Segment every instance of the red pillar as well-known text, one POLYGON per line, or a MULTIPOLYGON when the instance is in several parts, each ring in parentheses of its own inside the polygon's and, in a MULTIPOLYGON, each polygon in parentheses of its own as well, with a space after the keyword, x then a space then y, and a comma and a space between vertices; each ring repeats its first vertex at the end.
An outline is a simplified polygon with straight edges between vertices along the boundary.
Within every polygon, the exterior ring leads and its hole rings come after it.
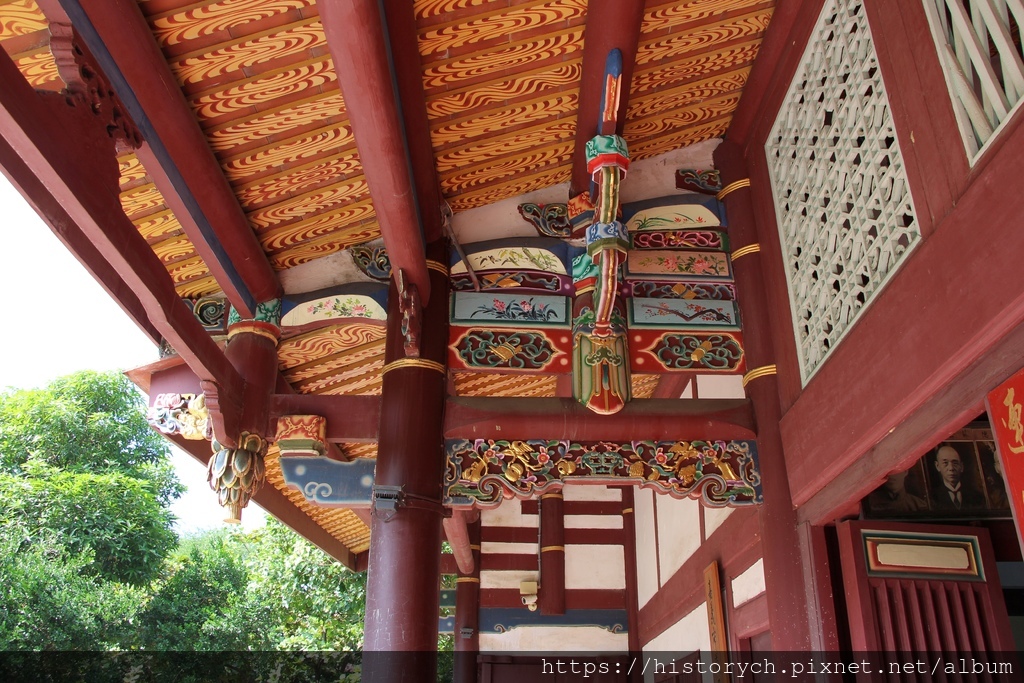
POLYGON ((540 613, 544 615, 561 615, 565 613, 565 546, 563 497, 561 491, 542 495, 540 501, 540 582, 538 600, 540 613))
POLYGON ((473 556, 473 572, 466 574, 460 572, 456 582, 456 601, 454 631, 455 664, 454 669, 454 683, 477 683, 477 657, 479 650, 479 632, 481 524, 478 519, 469 525, 470 546, 473 556))
POLYGON ((376 507, 371 527, 364 637, 364 676, 367 683, 432 682, 436 679, 440 576, 440 548, 442 536, 442 484, 444 469, 442 422, 446 385, 445 363, 448 337, 448 283, 445 244, 439 241, 431 245, 428 251, 431 285, 435 294, 421 314, 420 357, 405 357, 401 325, 400 294, 393 279, 389 297, 389 309, 377 460, 375 477, 376 507), (381 509, 380 494, 388 487, 401 487, 401 500, 393 514, 381 509))
MULTIPOLYGON (((639 635, 639 619, 638 586, 636 551, 635 498, 633 486, 621 487, 622 499, 622 514, 624 538, 625 603, 627 614, 627 622, 628 650, 631 658, 639 658, 642 654, 642 650, 639 635)), ((642 673, 634 668, 629 680, 634 683, 639 682, 643 678, 642 673)))
MULTIPOLYGON (((773 650, 805 651, 811 648, 811 627, 809 611, 812 588, 805 578, 797 516, 793 506, 779 426, 781 412, 776 376, 769 374, 751 380, 746 386, 747 395, 752 400, 758 429, 757 446, 764 501, 760 516, 763 542, 765 579, 773 650)), ((755 251, 735 260, 734 270, 743 325, 744 343, 748 372, 776 362, 771 336, 771 323, 764 294, 764 283, 759 255, 755 251)), ((724 200, 729 218, 728 229, 733 252, 758 242, 749 186, 730 192, 724 200)), ((742 152, 738 146, 727 141, 720 145, 714 156, 724 185, 748 177, 742 152)))

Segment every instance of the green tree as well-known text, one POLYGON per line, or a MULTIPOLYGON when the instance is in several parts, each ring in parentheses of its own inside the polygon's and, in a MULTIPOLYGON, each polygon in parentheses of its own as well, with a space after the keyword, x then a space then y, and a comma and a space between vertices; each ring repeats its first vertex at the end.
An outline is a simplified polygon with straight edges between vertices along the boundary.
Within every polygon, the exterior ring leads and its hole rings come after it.
POLYGON ((136 585, 144 585, 159 575, 164 559, 178 543, 172 527, 174 519, 168 508, 158 500, 154 482, 114 472, 96 474, 64 471, 35 460, 24 464, 21 476, 0 473, 0 530, 7 536, 36 540, 57 533, 63 547, 73 554, 90 551, 93 561, 83 568, 106 579, 136 585))
POLYGON ((141 395, 131 382, 121 374, 86 371, 62 377, 41 389, 21 390, 0 394, 0 471, 21 475, 29 462, 38 462, 69 471, 88 473, 117 473, 152 482, 159 501, 167 505, 183 491, 167 458, 169 450, 163 439, 149 428, 145 418, 145 405, 141 395))
POLYGON ((15 536, 0 537, 0 650, 102 650, 116 647, 127 638, 133 628, 132 621, 144 598, 142 590, 101 579, 91 569, 91 552, 71 553, 61 543, 57 534, 45 534, 29 542, 15 536))

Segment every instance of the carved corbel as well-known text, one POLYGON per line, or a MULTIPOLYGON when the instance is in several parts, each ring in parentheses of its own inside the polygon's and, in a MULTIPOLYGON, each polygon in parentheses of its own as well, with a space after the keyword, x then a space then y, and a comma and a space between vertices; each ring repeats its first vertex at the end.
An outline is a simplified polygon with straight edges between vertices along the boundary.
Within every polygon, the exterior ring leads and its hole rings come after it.
POLYGON ((71 26, 61 22, 53 22, 49 24, 50 35, 50 47, 60 76, 66 85, 64 94, 67 104, 77 109, 90 112, 105 128, 108 136, 113 140, 117 154, 140 147, 143 142, 143 137, 92 55, 71 26))
POLYGON ((269 443, 257 434, 241 433, 237 447, 227 447, 214 440, 213 445, 213 454, 208 465, 208 481, 211 489, 217 493, 219 505, 228 508, 229 515, 224 521, 230 523, 240 523, 242 510, 246 507, 252 497, 262 486, 266 480, 265 457, 269 443))

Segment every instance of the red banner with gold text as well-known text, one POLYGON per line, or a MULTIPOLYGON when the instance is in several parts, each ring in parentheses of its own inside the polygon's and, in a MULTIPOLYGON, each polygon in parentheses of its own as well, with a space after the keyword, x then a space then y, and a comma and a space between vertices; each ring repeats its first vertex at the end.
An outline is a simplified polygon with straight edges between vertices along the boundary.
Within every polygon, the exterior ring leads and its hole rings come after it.
POLYGON ((987 395, 986 405, 996 442, 998 457, 1000 463, 1018 534, 1018 539, 1024 550, 1024 467, 1024 424, 1022 412, 1024 408, 1024 368, 987 395))

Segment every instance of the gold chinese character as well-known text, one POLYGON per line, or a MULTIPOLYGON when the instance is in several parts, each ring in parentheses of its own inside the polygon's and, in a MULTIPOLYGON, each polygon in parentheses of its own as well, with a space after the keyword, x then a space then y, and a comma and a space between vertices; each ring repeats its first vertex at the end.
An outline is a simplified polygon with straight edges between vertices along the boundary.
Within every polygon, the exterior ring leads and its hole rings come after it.
POLYGON ((1008 420, 1001 420, 1004 426, 1014 432, 1014 438, 1017 446, 1009 445, 1011 453, 1018 454, 1024 452, 1024 425, 1021 420, 1022 410, 1022 405, 1014 400, 1014 388, 1009 388, 1003 402, 1008 409, 1008 420))

